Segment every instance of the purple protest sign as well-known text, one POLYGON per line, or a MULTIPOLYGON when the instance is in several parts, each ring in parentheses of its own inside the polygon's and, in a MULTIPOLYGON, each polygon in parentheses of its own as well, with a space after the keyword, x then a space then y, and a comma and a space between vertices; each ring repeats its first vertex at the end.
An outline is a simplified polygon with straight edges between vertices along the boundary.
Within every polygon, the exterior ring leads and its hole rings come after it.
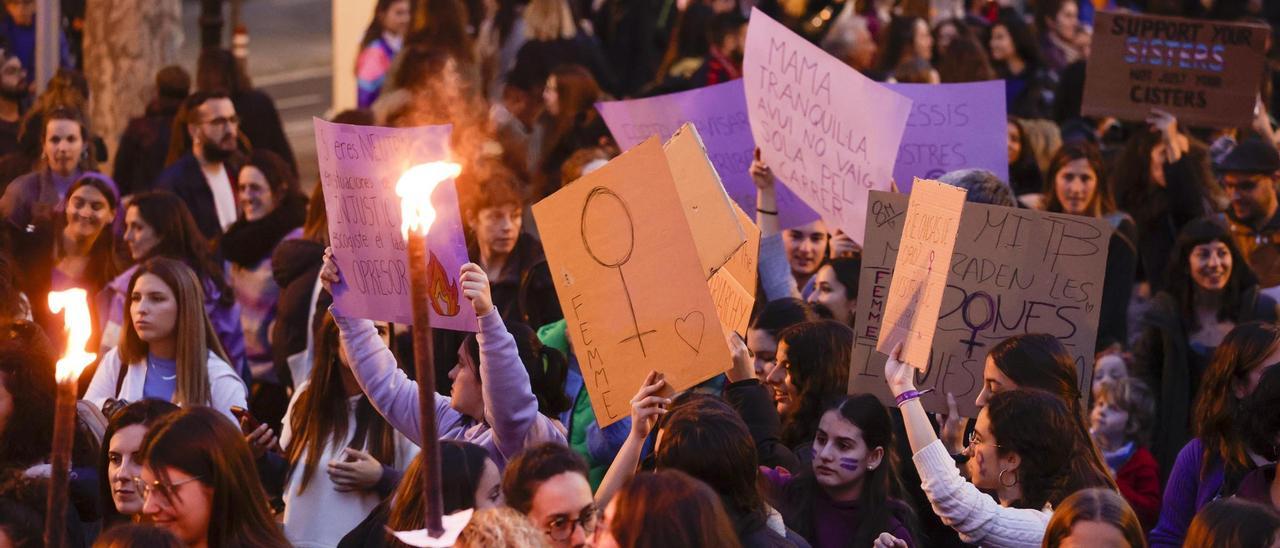
POLYGON ((1007 120, 1005 105, 1005 86, 1002 80, 980 82, 944 84, 885 84, 891 89, 911 99, 913 103, 894 168, 894 178, 901 192, 909 194, 914 177, 934 179, 949 171, 966 168, 979 168, 991 171, 1004 181, 1008 181, 1007 120))
MULTIPOLYGON (((412 323, 407 250, 401 227, 401 203, 394 190, 401 174, 413 165, 449 159, 450 125, 403 128, 392 128, 337 124, 314 118, 314 129, 331 245, 343 279, 334 289, 334 305, 337 312, 348 316, 407 324, 412 323)), ((474 332, 479 329, 472 303, 462 296, 458 279, 461 266, 468 261, 455 184, 451 179, 436 186, 430 199, 438 214, 428 234, 429 262, 427 266, 431 282, 431 327, 474 332)))
POLYGON ((766 161, 784 184, 827 221, 829 230, 841 229, 855 241, 863 241, 869 190, 889 190, 893 167, 911 105, 910 99, 876 83, 768 17, 754 8, 748 28, 744 62, 744 87, 752 133, 766 161))
MULTIPOLYGON (((756 210, 756 189, 748 172, 755 147, 748 120, 746 99, 742 79, 687 91, 633 100, 602 102, 595 104, 620 147, 627 151, 655 134, 662 140, 669 139, 685 122, 694 124, 727 193, 745 212, 756 210)), ((788 228, 802 225, 817 219, 818 215, 784 185, 778 185, 777 192, 781 227, 788 228)))

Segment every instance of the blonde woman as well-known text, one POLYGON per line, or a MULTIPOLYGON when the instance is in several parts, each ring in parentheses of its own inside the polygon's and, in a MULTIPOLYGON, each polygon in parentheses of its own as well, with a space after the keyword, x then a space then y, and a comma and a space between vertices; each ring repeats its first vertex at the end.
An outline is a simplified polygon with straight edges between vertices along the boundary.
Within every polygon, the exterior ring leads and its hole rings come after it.
POLYGON ((200 405, 212 407, 236 423, 231 407, 246 407, 247 390, 240 378, 230 366, 204 309, 204 298, 200 283, 192 270, 180 261, 158 257, 142 263, 129 282, 124 335, 119 346, 106 352, 83 399, 101 407, 109 401, 130 402, 148 398, 160 399, 184 406, 200 405))

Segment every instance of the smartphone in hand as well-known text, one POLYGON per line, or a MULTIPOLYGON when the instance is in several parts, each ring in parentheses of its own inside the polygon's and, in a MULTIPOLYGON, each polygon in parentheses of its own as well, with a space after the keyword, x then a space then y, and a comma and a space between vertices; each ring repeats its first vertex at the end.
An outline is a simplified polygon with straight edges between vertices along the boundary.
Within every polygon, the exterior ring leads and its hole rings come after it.
POLYGON ((261 424, 258 420, 251 415, 246 409, 238 406, 231 406, 230 410, 235 417, 239 420, 242 430, 246 434, 254 432, 261 424))

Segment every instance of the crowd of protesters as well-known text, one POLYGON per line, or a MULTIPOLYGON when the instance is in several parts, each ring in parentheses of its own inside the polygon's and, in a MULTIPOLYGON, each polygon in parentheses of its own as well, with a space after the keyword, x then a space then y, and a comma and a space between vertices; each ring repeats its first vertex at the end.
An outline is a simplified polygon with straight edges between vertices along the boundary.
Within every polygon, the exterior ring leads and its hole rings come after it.
MULTIPOLYGON (((1280 3, 1218 0, 954 0, 920 13, 890 0, 426 0, 416 24, 410 0, 378 0, 355 64, 359 108, 334 115, 333 122, 397 127, 452 123, 452 151, 465 165, 457 183, 470 258, 458 281, 479 319, 479 333, 434 332, 434 402, 444 514, 474 509, 457 546, 726 547, 1277 547, 1280 539, 1280 328, 1276 325, 1280 292, 1280 137, 1270 113, 1280 111, 1280 3), (1115 228, 1107 259, 1092 387, 1060 340, 1029 332, 1002 340, 985 357, 975 418, 933 414, 922 406, 913 368, 893 349, 882 372, 895 406, 868 394, 848 394, 861 262, 860 244, 822 221, 783 227, 778 219, 778 181, 758 154, 749 171, 758 191, 759 282, 747 337, 730 336, 725 374, 676 394, 661 373, 650 372, 621 422, 598 424, 529 206, 620 154, 594 104, 682 91, 741 78, 748 21, 755 7, 873 80, 937 84, 1002 79, 1007 93, 1009 181, 973 168, 942 175, 975 202, 1098 218, 1115 228), (1157 108, 1141 124, 1080 115, 1094 14, 1103 8, 1270 25, 1269 59, 1249 128, 1193 128, 1157 108)), ((0 546, 41 546, 45 522, 63 523, 74 546, 311 547, 403 545, 391 532, 425 528, 421 410, 408 327, 346 316, 331 307, 331 288, 344 278, 333 257, 320 184, 298 180, 298 166, 271 97, 256 89, 232 53, 209 47, 195 60, 195 76, 175 65, 155 73, 155 97, 115 143, 105 143, 88 124, 89 88, 78 66, 79 35, 69 26, 56 76, 33 94, 34 1, 5 0, 0 19, 0 546), (96 361, 81 375, 66 516, 46 516, 55 397, 54 364, 65 348, 63 319, 46 310, 47 293, 70 288, 88 290, 96 361)))

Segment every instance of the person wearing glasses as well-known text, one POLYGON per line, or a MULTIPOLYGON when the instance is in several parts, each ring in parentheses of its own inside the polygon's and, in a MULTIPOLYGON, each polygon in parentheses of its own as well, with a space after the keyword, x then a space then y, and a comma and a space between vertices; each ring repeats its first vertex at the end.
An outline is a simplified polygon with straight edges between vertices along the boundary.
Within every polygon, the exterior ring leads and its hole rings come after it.
POLYGON ((1242 141, 1218 161, 1215 166, 1230 203, 1225 215, 1232 237, 1248 263, 1260 278, 1260 285, 1267 293, 1280 300, 1280 218, 1277 214, 1278 205, 1276 184, 1280 169, 1280 153, 1273 144, 1258 138, 1250 138, 1242 141))
POLYGON ((502 489, 507 505, 528 517, 534 526, 544 531, 553 546, 560 548, 581 548, 591 546, 591 539, 597 528, 599 511, 588 481, 588 466, 582 456, 560 442, 535 445, 518 454, 508 465, 502 478, 502 489))
MULTIPOLYGON (((957 532, 964 542, 993 548, 1040 546, 1055 505, 1076 491, 1092 487, 1113 488, 1108 478, 1078 473, 1073 463, 1090 460, 1097 449, 1076 424, 1079 419, 1059 396, 1035 389, 1004 390, 994 395, 979 412, 974 429, 968 438, 966 466, 971 483, 963 479, 953 460, 936 435, 915 388, 915 367, 900 361, 902 346, 900 342, 890 353, 885 365, 885 379, 902 413, 915 465, 924 491, 938 517, 957 532), (996 493, 996 500, 983 493, 983 489, 996 493)), ((906 544, 886 533, 876 540, 876 547, 897 548, 906 544)))
POLYGON ((111 415, 103 438, 99 478, 99 495, 102 505, 104 531, 115 525, 136 520, 141 514, 143 503, 142 495, 137 489, 135 478, 141 474, 141 449, 142 441, 149 428, 162 418, 179 410, 177 406, 167 401, 155 399, 145 399, 124 406, 111 415), (109 500, 112 504, 104 504, 109 500))
POLYGON ((142 442, 142 468, 136 484, 136 491, 143 498, 142 513, 147 521, 172 532, 189 547, 269 548, 290 546, 271 514, 249 446, 240 430, 217 411, 204 406, 193 406, 166 416, 152 426, 142 442))
MULTIPOLYGON (((230 97, 222 92, 197 91, 187 98, 179 115, 185 122, 190 145, 182 155, 175 158, 175 149, 171 146, 169 166, 159 175, 154 188, 173 192, 187 204, 202 234, 209 240, 219 236, 237 220, 238 208, 234 183, 239 169, 238 142, 240 120, 230 97)), ((175 143, 179 136, 174 135, 175 143)))

